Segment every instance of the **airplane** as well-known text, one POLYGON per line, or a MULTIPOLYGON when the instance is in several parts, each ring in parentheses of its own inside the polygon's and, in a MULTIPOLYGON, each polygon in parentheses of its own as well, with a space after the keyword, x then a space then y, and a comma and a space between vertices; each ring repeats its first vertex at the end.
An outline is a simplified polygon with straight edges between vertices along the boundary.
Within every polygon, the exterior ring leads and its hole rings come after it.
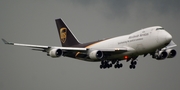
POLYGON ((37 51, 41 51, 47 53, 47 56, 49 56, 53 58, 57 58, 63 56, 85 61, 94 62, 100 62, 100 69, 104 69, 113 67, 116 68, 123 68, 123 64, 119 62, 124 60, 128 62, 130 61, 129 69, 135 69, 137 64, 138 56, 139 56, 143 55, 144 57, 148 55, 148 54, 152 56, 153 59, 159 60, 163 60, 167 58, 174 58, 177 54, 176 50, 172 49, 173 47, 178 46, 173 42, 171 34, 168 33, 163 27, 159 26, 155 26, 142 29, 127 35, 119 36, 111 38, 104 39, 86 43, 80 43, 73 33, 72 32, 66 25, 61 18, 55 20, 60 40, 62 46, 51 46, 39 45, 25 44, 9 42, 4 39, 2 39, 2 40, 5 44, 19 46, 29 47, 33 50, 37 51))

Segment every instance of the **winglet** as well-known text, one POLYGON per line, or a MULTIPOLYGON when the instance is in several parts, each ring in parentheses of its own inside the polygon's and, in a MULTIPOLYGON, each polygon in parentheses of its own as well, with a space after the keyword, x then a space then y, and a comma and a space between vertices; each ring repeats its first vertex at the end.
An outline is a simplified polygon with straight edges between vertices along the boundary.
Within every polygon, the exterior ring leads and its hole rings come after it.
POLYGON ((2 40, 4 43, 5 44, 13 45, 13 43, 11 43, 2 38, 2 40))

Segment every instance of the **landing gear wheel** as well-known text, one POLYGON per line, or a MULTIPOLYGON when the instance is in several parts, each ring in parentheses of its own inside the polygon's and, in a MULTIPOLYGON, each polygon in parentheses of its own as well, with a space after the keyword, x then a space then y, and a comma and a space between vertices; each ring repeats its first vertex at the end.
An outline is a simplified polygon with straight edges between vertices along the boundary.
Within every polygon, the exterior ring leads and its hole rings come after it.
POLYGON ((133 69, 137 68, 135 67, 137 66, 133 65, 133 69))
POLYGON ((117 68, 120 68, 120 65, 118 63, 117 68))
POLYGON ((124 65, 121 63, 117 65, 118 67, 119 68, 120 68, 124 65))
POLYGON ((121 63, 119 64, 120 68, 123 67, 123 64, 121 63))
POLYGON ((129 68, 131 69, 135 69, 137 67, 134 65, 130 65, 129 68))
POLYGON ((106 67, 107 66, 103 65, 103 69, 106 69, 106 67))
POLYGON ((135 66, 137 63, 137 61, 132 62, 134 63, 135 66))
POLYGON ((123 64, 122 63, 118 64, 116 63, 114 66, 114 68, 119 68, 123 67, 123 64))
POLYGON ((117 68, 117 65, 114 65, 114 68, 117 68))
POLYGON ((133 67, 133 65, 130 65, 129 68, 132 69, 133 67))

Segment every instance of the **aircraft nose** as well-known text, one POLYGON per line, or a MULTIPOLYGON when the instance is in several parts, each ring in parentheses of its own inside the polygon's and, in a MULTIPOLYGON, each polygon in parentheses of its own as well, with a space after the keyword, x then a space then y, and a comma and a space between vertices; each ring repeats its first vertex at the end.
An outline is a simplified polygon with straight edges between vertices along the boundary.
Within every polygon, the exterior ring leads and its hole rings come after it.
POLYGON ((170 42, 172 40, 172 36, 168 33, 167 32, 166 38, 167 42, 170 42))
POLYGON ((162 31, 158 31, 158 43, 161 44, 166 45, 170 43, 172 39, 172 37, 167 31, 163 30, 162 31))

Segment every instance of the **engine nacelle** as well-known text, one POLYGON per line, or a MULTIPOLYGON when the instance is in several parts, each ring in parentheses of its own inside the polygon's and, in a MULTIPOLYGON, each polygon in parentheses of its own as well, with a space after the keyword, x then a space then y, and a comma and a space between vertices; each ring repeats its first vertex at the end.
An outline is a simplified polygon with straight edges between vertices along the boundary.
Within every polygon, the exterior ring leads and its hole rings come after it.
POLYGON ((166 57, 167 59, 168 53, 165 51, 159 51, 156 56, 155 56, 157 60, 164 60, 166 57))
POLYGON ((167 49, 166 51, 168 55, 167 58, 171 58, 175 57, 177 53, 176 50, 172 49, 167 49))
POLYGON ((56 58, 62 56, 63 52, 61 49, 51 49, 48 54, 50 56, 54 58, 56 58))
POLYGON ((103 52, 102 52, 98 50, 94 50, 90 52, 89 53, 88 55, 90 59, 102 59, 103 57, 103 52))

